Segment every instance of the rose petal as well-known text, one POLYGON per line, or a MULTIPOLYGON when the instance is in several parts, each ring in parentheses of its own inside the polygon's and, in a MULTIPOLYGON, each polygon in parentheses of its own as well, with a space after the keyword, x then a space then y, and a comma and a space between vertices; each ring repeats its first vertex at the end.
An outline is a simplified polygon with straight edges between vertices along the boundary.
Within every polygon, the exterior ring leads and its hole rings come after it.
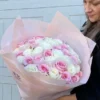
POLYGON ((68 71, 71 75, 75 75, 77 73, 76 70, 75 66, 72 64, 70 64, 67 69, 68 71))
POLYGON ((44 64, 42 64, 38 66, 39 71, 43 72, 44 73, 48 73, 49 72, 49 68, 48 65, 44 64))
POLYGON ((61 78, 67 81, 68 83, 71 79, 71 76, 69 72, 65 71, 67 72, 64 72, 61 74, 61 78))
POLYGON ((61 61, 59 61, 55 63, 55 67, 60 71, 66 71, 67 70, 67 66, 65 62, 61 61))
POLYGON ((37 66, 34 64, 30 64, 26 66, 25 65, 25 69, 30 72, 38 72, 37 66))
POLYGON ((78 75, 74 75, 76 76, 72 76, 72 78, 71 78, 73 83, 74 83, 78 82, 80 78, 79 77, 78 75))
POLYGON ((24 60, 24 56, 17 56, 17 61, 21 64, 23 64, 24 60))
POLYGON ((33 64, 33 58, 30 56, 26 57, 25 57, 24 61, 24 65, 33 64))
POLYGON ((75 75, 77 75, 81 78, 83 74, 81 70, 80 72, 75 75))
POLYGON ((71 53, 68 51, 70 50, 64 49, 63 50, 64 55, 71 56, 71 53))
POLYGON ((21 51, 19 51, 16 55, 16 57, 21 56, 23 56, 23 52, 21 51))
POLYGON ((52 54, 52 50, 46 50, 45 49, 44 54, 45 58, 46 57, 54 55, 52 54))
POLYGON ((58 70, 55 68, 51 68, 49 72, 49 76, 55 79, 60 79, 60 75, 58 70))

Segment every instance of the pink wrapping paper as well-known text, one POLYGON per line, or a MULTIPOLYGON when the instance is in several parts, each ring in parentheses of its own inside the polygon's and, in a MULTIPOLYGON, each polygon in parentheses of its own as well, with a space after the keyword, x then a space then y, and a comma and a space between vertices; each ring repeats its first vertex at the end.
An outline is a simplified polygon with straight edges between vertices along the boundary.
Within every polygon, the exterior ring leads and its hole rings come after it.
POLYGON ((59 12, 57 12, 55 16, 51 22, 49 24, 45 22, 33 20, 22 20, 21 18, 17 18, 12 24, 6 31, 3 36, 1 42, 1 49, 0 54, 3 58, 8 67, 17 83, 19 91, 23 100, 54 100, 57 98, 61 96, 68 95, 69 92, 70 94, 71 89, 75 87, 86 83, 90 75, 91 70, 91 61, 92 61, 90 56, 93 49, 95 45, 95 43, 91 40, 85 37, 69 20, 59 12), (66 85, 65 81, 52 79, 39 73, 33 73, 25 71, 22 65, 18 64, 18 63, 16 59, 12 52, 15 48, 17 43, 27 38, 28 37, 34 36, 38 36, 38 35, 51 37, 55 38, 59 38, 69 44, 76 52, 79 56, 82 62, 81 67, 82 67, 83 75, 82 79, 77 83, 75 84, 66 85))

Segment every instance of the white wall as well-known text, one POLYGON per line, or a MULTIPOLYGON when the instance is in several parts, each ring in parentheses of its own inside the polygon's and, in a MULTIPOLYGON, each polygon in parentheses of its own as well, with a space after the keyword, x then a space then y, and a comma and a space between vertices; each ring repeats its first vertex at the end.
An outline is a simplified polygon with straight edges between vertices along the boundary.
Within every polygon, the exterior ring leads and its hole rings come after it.
MULTIPOLYGON (((41 20, 45 21, 50 22, 53 16, 55 15, 56 11, 60 11, 61 12, 66 16, 79 28, 80 28, 82 24, 83 24, 85 20, 83 7, 82 4, 82 0, 0 0, 0 39, 5 30, 12 22, 18 15, 20 15, 24 18, 38 19, 41 20)), ((5 65, 1 58, 0 59, 0 100, 20 100, 20 97, 15 84, 16 84, 14 80, 12 79, 11 75, 5 65)))

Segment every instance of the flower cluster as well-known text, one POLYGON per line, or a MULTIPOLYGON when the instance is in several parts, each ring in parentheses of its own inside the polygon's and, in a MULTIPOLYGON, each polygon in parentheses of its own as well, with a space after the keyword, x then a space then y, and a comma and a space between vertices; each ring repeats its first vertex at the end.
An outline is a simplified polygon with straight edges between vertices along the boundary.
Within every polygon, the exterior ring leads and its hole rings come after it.
POLYGON ((24 41, 19 43, 14 51, 14 53, 16 56, 18 62, 23 65, 26 70, 32 72, 39 72, 45 74, 46 76, 50 76, 52 78, 56 79, 65 80, 67 84, 72 83, 78 82, 82 76, 81 66, 80 68, 80 66, 81 62, 78 55, 75 52, 70 46, 59 39, 55 39, 47 37, 38 36, 34 36, 34 37, 28 39, 24 41))

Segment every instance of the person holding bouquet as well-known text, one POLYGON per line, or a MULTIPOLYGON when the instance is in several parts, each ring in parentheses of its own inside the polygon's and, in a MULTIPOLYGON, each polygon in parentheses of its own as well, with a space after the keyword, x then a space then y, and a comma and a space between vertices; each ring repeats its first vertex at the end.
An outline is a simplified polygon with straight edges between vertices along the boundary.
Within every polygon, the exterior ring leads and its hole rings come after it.
POLYGON ((72 95, 68 96, 64 96, 56 100, 100 100, 100 79, 98 79, 100 76, 100 0, 83 0, 84 4, 85 12, 88 20, 85 23, 82 28, 82 31, 84 35, 92 39, 93 40, 97 43, 94 50, 92 54, 93 56, 92 64, 91 69, 91 74, 89 79, 87 83, 76 88, 74 88, 73 92, 72 90, 72 95))
MULTIPOLYGON (((96 26, 94 27, 94 31, 93 32, 89 29, 84 30, 84 34, 88 36, 88 37, 84 36, 80 31, 80 30, 75 27, 65 16, 58 11, 53 18, 52 21, 48 23, 40 20, 23 19, 20 17, 16 18, 13 23, 9 26, 3 35, 1 39, 1 41, 0 48, 1 46, 0 55, 6 64, 8 69, 10 70, 15 81, 16 81, 19 92, 23 100, 55 100, 59 98, 58 100, 74 100, 77 98, 80 100, 81 97, 86 99, 88 93, 90 92, 92 96, 95 96, 96 91, 98 93, 99 81, 100 80, 95 78, 99 78, 99 65, 96 65, 99 58, 97 48, 100 46, 96 46, 95 51, 94 48, 96 43, 92 40, 96 40, 97 44, 98 44, 97 39, 93 37, 98 37, 97 34, 94 35, 90 34, 96 31, 100 32, 96 29, 100 29, 96 26), (87 83, 88 79, 91 81, 91 77, 92 77, 94 86, 90 82, 88 88, 85 84, 85 90, 83 85, 82 88, 84 89, 81 89, 81 87, 74 89, 74 88, 82 85, 87 83), (91 59, 93 58, 92 71, 92 75, 91 72, 91 59), (70 96, 71 92, 72 90, 72 93, 76 93, 76 95, 70 96), (86 94, 83 97, 82 94, 86 94), (94 89, 97 87, 97 90, 94 89), (93 55, 91 55, 92 53, 93 51, 93 55), (87 38, 90 37, 91 39, 87 38)), ((99 10, 89 1, 85 1, 85 7, 87 8, 91 8, 91 13, 92 11, 92 6, 94 11, 96 10, 97 13, 92 13, 97 15, 99 14, 99 10)), ((95 22, 99 19, 94 20, 90 15, 89 20, 93 23, 97 23, 95 22)), ((89 94, 88 97, 92 97, 89 94)), ((98 15, 96 18, 99 18, 98 15)), ((96 24, 93 24, 93 26, 96 25, 96 24)))

